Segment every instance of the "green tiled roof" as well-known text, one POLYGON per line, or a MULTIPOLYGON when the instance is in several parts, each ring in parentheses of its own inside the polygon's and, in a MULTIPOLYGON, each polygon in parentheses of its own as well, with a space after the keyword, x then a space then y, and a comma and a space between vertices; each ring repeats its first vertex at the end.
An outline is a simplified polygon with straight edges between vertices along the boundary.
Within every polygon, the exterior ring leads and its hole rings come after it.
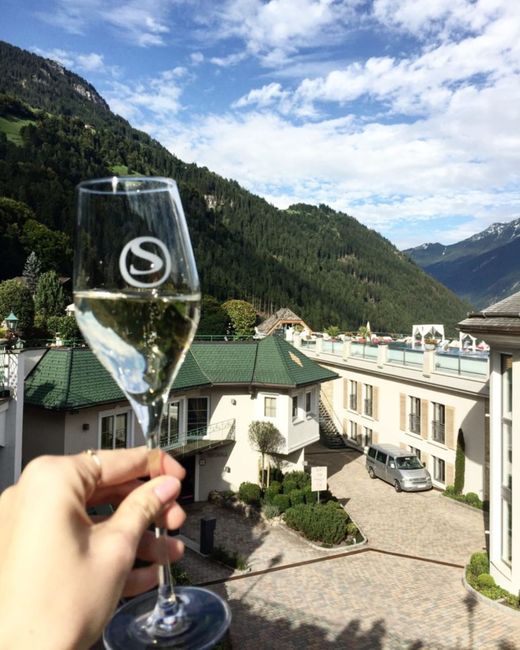
MULTIPOLYGON (((172 392, 214 384, 244 384, 262 386, 293 387, 335 379, 338 375, 321 367, 281 338, 271 336, 260 341, 242 342, 194 343, 187 355, 172 388, 172 392)), ((105 369, 89 349, 76 348, 72 349, 49 349, 25 380, 25 403, 51 409, 68 410, 124 400, 125 396, 105 369)))
POLYGON ((49 349, 25 381, 25 403, 44 407, 50 409, 61 409, 66 410, 117 401, 124 400, 125 396, 106 370, 89 349, 75 348, 77 349, 49 349))

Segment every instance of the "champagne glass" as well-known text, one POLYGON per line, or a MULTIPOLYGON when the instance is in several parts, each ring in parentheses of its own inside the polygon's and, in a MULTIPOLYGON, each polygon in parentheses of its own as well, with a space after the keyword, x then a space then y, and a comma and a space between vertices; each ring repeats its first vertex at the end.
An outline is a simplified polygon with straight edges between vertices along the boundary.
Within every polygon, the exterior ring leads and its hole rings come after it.
MULTIPOLYGON (((150 476, 160 474, 159 438, 161 421, 171 386, 195 334, 200 312, 200 287, 187 227, 175 181, 166 178, 115 177, 82 182, 77 187, 77 223, 74 270, 74 305, 79 327, 92 350, 126 395, 142 428, 150 453, 150 476)), ((105 630, 104 641, 107 648, 126 650, 149 648, 210 648, 223 636, 230 622, 230 607, 216 594, 208 590, 194 587, 174 587, 166 550, 165 531, 157 526, 155 535, 162 547, 164 562, 159 569, 159 589, 131 600, 119 609, 105 630)))

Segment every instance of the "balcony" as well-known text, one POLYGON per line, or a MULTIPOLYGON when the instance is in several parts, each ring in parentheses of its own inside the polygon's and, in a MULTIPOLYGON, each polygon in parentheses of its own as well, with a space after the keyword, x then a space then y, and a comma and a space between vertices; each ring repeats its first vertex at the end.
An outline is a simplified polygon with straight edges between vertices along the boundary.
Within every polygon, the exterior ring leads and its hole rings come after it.
POLYGON ((174 456, 180 456, 199 451, 223 445, 235 441, 235 419, 228 420, 212 424, 201 428, 187 432, 180 432, 172 434, 162 433, 160 439, 160 448, 174 456))
POLYGON ((445 423, 433 420, 431 424, 432 424, 432 439, 436 442, 444 444, 445 442, 445 423))
POLYGON ((420 434, 421 432, 421 428, 420 415, 414 414, 409 414, 409 431, 416 434, 420 434))

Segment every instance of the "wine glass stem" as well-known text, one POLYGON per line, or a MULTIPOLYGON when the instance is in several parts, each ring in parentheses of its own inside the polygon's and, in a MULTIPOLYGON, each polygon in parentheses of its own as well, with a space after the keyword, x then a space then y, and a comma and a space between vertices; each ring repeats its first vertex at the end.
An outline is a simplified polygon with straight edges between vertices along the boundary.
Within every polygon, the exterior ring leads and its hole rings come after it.
MULTIPOLYGON (((159 582, 157 600, 156 604, 147 624, 155 633, 164 633, 174 628, 178 617, 181 613, 181 608, 175 594, 170 565, 167 541, 167 529, 158 525, 155 528, 155 535, 159 549, 159 556, 161 561, 158 567, 158 574, 159 582)), ((147 446, 149 450, 149 467, 151 479, 161 474, 161 458, 158 433, 147 436, 147 446)))

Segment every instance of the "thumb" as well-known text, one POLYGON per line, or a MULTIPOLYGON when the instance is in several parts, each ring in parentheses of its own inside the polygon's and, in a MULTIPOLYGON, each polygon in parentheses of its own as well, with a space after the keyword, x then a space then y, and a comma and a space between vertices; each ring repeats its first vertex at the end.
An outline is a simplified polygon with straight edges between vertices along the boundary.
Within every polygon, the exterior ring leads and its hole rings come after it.
POLYGON ((164 509, 165 505, 179 496, 181 484, 179 480, 175 477, 163 475, 153 479, 132 491, 121 503, 108 522, 111 529, 115 530, 126 537, 129 544, 136 548, 143 534, 164 509))

